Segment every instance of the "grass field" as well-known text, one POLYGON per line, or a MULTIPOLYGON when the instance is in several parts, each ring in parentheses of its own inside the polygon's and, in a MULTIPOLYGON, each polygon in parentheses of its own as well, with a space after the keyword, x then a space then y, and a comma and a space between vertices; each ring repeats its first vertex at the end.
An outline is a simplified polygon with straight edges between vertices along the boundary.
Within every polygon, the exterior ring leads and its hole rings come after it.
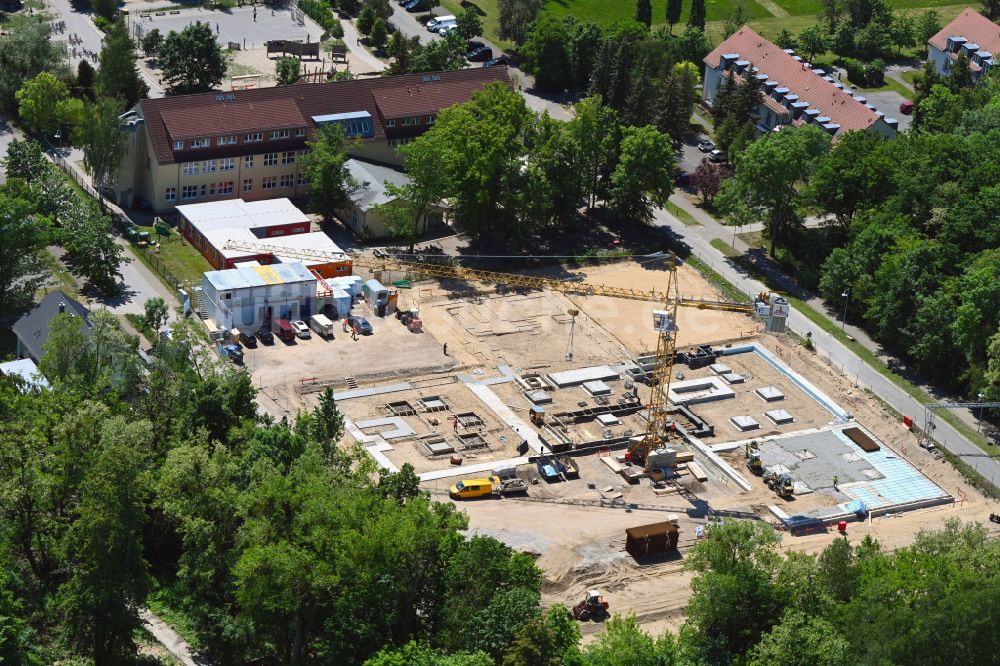
MULTIPOLYGON (((198 250, 180 236, 175 230, 171 230, 169 237, 165 238, 158 236, 152 227, 138 226, 137 230, 149 232, 151 240, 160 242, 159 253, 151 255, 163 264, 167 271, 182 282, 189 282, 195 285, 200 285, 203 272, 214 269, 198 250)), ((133 248, 133 253, 155 272, 159 273, 152 261, 146 258, 137 248, 133 248)))
MULTIPOLYGON (((817 21, 822 9, 821 0, 742 0, 751 27, 767 38, 773 38, 784 28, 796 35, 817 21)), ((559 16, 571 16, 608 26, 620 19, 634 17, 635 3, 630 0, 546 0, 541 12, 559 16)), ((442 7, 452 13, 460 12, 464 6, 479 7, 486 37, 503 48, 510 48, 513 44, 497 38, 498 21, 497 0, 442 0, 442 7)), ((955 17, 969 4, 954 4, 954 0, 889 0, 889 4, 895 9, 908 11, 916 15, 926 9, 935 9, 944 25, 955 17)), ((736 4, 735 0, 706 0, 707 18, 706 32, 715 44, 722 40, 724 20, 731 14, 736 4)), ((666 0, 652 0, 653 26, 664 24, 666 0)), ((681 21, 675 28, 675 32, 683 31, 691 5, 690 0, 683 0, 683 11, 681 21)), ((924 58, 925 48, 921 46, 912 53, 924 58)))

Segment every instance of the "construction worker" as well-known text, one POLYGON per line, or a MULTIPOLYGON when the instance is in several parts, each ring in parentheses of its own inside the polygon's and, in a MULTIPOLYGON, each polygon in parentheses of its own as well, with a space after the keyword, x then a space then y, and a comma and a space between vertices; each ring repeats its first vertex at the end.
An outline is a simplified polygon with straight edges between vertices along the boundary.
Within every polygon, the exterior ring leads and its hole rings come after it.
POLYGON ((833 475, 833 487, 838 490, 838 482, 839 480, 837 475, 833 475))
POLYGON ((446 341, 443 345, 443 353, 446 357, 448 354, 448 345, 446 341))

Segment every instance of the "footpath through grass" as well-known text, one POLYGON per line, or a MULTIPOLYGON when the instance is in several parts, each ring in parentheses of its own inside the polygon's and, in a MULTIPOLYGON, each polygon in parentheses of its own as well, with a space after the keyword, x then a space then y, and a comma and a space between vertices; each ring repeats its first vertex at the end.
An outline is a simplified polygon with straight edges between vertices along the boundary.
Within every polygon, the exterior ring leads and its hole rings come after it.
POLYGON ((692 214, 686 210, 669 201, 667 201, 665 209, 680 220, 684 225, 693 227, 698 226, 702 226, 700 222, 694 218, 692 214))
MULTIPOLYGON (((755 278, 765 284, 770 290, 787 298, 792 307, 848 348, 867 364, 920 403, 924 404, 937 401, 927 391, 892 371, 876 354, 841 330, 829 317, 804 301, 791 295, 771 283, 743 254, 736 252, 719 238, 711 240, 710 244, 755 278)), ((940 410, 936 415, 944 421, 986 453, 994 453, 987 439, 966 423, 947 410, 940 410)), ((724 279, 713 271, 716 277, 724 279)))

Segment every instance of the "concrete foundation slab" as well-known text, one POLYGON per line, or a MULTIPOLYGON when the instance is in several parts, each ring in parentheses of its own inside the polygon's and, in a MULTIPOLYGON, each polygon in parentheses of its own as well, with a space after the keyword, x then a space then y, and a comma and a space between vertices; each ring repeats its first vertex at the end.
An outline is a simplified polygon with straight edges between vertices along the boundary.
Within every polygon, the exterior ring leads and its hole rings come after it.
POLYGON ((617 417, 608 413, 603 415, 599 415, 595 418, 601 425, 606 427, 620 424, 621 420, 617 417))
POLYGON ((433 455, 444 455, 453 453, 455 449, 451 444, 444 440, 429 443, 425 444, 429 452, 433 455))
POLYGON ((610 387, 602 381, 596 380, 598 381, 593 381, 585 382, 582 386, 585 391, 592 396, 598 396, 609 395, 611 391, 610 387))
POLYGON ((780 401, 784 399, 784 393, 776 387, 772 386, 767 386, 756 389, 755 393, 764 400, 768 402, 780 401))
POLYGON ((724 375, 729 374, 733 371, 731 369, 728 365, 721 363, 715 363, 710 365, 711 371, 718 375, 724 375))
POLYGON ((361 429, 379 428, 385 426, 395 426, 390 430, 379 432, 379 434, 383 439, 388 440, 404 437, 410 437, 417 433, 400 417, 394 416, 355 422, 356 426, 361 429))
POLYGON ((748 415, 733 416, 729 420, 736 428, 742 432, 744 432, 760 428, 760 423, 752 417, 748 415))
POLYGON ((764 415, 770 420, 777 425, 787 424, 793 422, 793 418, 786 410, 781 409, 777 410, 772 410, 764 412, 764 415))
POLYGON ((669 400, 675 404, 690 405, 735 397, 735 392, 724 384, 723 380, 718 377, 706 377, 697 379, 675 382, 671 384, 668 393, 669 400))
POLYGON ((537 405, 542 404, 549 404, 553 402, 552 394, 548 391, 544 390, 534 390, 524 393, 528 400, 537 405))
POLYGON ((592 381, 611 381, 619 379, 619 374, 609 366, 602 365, 547 374, 547 379, 554 385, 559 388, 565 388, 580 385, 592 381))
POLYGON ((740 374, 731 372, 721 375, 724 380, 728 384, 741 384, 745 382, 744 376, 740 374))

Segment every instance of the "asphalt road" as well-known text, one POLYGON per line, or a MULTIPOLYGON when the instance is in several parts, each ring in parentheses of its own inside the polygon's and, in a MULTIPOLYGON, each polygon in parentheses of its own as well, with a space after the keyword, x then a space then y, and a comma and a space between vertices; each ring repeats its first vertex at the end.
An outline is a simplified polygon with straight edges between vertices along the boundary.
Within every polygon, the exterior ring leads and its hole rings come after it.
MULTIPOLYGON (((919 423, 923 423, 923 405, 861 359, 831 335, 813 323, 802 313, 793 309, 787 323, 789 329, 803 337, 810 333, 818 354, 829 358, 833 367, 872 391, 900 414, 912 416, 919 423)), ((713 238, 723 238, 727 242, 732 230, 713 221, 697 208, 691 207, 704 226, 686 226, 665 210, 656 211, 653 222, 679 243, 687 245, 693 254, 710 265, 718 273, 746 294, 770 291, 766 286, 729 261, 720 251, 710 245, 713 238)), ((1000 480, 1000 462, 968 440, 943 419, 937 418, 934 439, 996 485, 1000 480)), ((675 194, 675 202, 680 202, 675 194)))

